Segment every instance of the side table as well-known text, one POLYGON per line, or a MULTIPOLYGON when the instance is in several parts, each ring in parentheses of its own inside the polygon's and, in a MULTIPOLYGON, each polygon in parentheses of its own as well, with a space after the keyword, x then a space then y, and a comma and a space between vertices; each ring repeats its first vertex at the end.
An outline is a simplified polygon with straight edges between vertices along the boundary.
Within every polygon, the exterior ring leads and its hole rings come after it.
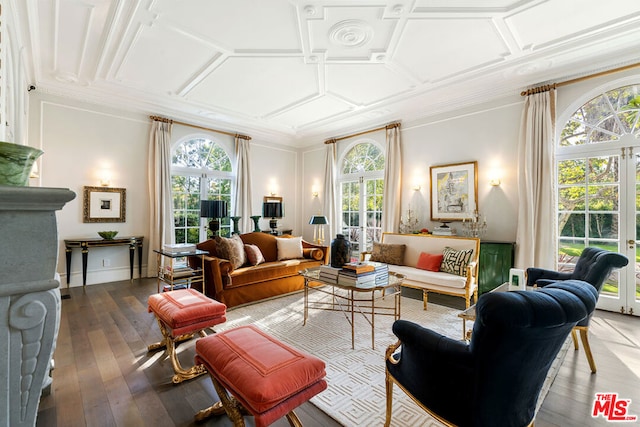
POLYGON ((68 289, 70 282, 70 273, 72 254, 73 248, 81 248, 82 256, 82 266, 83 286, 86 286, 87 268, 88 256, 89 248, 94 247, 125 246, 129 245, 130 275, 131 282, 133 281, 134 261, 134 251, 138 248, 138 263, 139 277, 142 277, 142 264, 143 236, 134 236, 130 237, 123 237, 111 239, 104 239, 100 237, 96 238, 90 237, 91 238, 64 239, 66 254, 66 271, 67 275, 66 280, 68 289))
POLYGON ((204 272, 204 257, 210 252, 197 249, 187 252, 173 252, 153 249, 157 256, 158 273, 157 290, 159 293, 161 288, 161 283, 170 290, 186 288, 190 288, 193 284, 202 283, 202 293, 206 295, 204 272), (176 261, 187 257, 199 257, 201 261, 200 268, 195 269, 188 266, 187 262, 178 264, 176 261), (167 258, 168 262, 163 264, 163 257, 167 258))

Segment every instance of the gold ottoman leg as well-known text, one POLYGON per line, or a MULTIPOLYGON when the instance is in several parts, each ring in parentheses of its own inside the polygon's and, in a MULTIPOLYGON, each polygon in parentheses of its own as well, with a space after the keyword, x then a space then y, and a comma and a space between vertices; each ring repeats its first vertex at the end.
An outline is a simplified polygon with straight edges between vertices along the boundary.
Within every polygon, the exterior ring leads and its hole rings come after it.
MULTIPOLYGON (((172 383, 177 384, 195 378, 207 372, 205 367, 202 365, 195 365, 188 369, 184 369, 181 365, 175 349, 176 344, 191 339, 195 334, 195 332, 181 335, 175 338, 172 338, 164 323, 160 319, 156 317, 160 330, 163 336, 163 340, 157 343, 148 346, 148 351, 154 351, 165 347, 165 353, 171 361, 174 372, 174 376, 172 378, 172 383)), ((197 333, 201 336, 206 336, 205 331, 200 331, 197 333)))

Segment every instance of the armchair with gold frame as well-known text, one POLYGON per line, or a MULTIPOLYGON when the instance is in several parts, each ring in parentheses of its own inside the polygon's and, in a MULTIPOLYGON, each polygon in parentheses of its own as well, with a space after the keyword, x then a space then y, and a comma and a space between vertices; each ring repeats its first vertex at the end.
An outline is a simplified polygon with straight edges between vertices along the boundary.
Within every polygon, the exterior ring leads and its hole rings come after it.
POLYGON ((469 343, 446 337, 412 322, 401 320, 394 322, 393 331, 400 341, 386 349, 386 427, 391 422, 393 384, 397 385, 421 407, 439 421, 447 425, 464 426, 529 426, 533 421, 539 394, 552 364, 573 327, 594 310, 598 294, 594 287, 584 281, 570 280, 553 284, 535 291, 496 292, 482 295, 477 304, 477 316, 469 343))

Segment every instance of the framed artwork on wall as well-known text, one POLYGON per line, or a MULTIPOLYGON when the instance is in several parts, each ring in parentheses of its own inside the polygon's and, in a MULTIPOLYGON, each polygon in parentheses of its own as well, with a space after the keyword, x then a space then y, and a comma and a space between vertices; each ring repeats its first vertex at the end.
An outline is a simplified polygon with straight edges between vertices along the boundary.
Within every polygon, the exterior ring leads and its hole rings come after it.
POLYGON ((434 166, 430 167, 430 191, 431 219, 435 221, 440 221, 444 222, 451 221, 462 220, 470 217, 473 212, 478 209, 477 204, 477 161, 472 162, 451 164, 434 166))
POLYGON ((83 193, 83 222, 88 223, 119 222, 126 222, 126 189, 122 188, 98 187, 85 186, 83 193))

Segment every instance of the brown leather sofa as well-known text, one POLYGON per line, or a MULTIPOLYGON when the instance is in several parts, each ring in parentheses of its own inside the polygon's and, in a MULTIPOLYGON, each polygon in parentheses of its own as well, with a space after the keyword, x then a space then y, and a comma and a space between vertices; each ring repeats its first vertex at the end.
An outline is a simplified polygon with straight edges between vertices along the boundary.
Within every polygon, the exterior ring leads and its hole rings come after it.
MULTIPOLYGON (((244 243, 258 246, 266 262, 254 266, 246 264, 238 268, 234 269, 230 261, 219 257, 216 250, 216 241, 212 239, 199 243, 196 248, 210 252, 205 258, 205 294, 231 307, 264 299, 304 289, 304 278, 298 274, 301 270, 326 264, 329 258, 329 251, 327 246, 316 245, 302 240, 303 258, 278 260, 276 236, 258 231, 239 235, 244 243)), ((196 267, 198 260, 193 260, 189 262, 196 267)), ((285 239, 293 236, 277 236, 285 239)))

